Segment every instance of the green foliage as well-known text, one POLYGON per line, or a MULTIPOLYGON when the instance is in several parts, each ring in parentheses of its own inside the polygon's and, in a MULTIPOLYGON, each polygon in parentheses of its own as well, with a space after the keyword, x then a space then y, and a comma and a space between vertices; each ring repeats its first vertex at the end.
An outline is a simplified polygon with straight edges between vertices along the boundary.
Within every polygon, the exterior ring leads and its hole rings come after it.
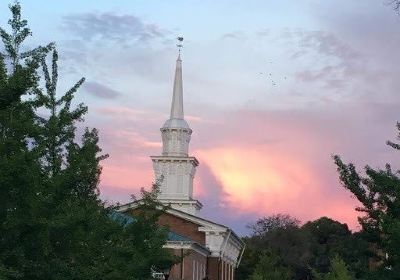
POLYGON ((270 251, 279 256, 283 265, 291 270, 297 279, 305 279, 310 273, 309 264, 312 258, 311 249, 311 245, 309 233, 300 229, 298 220, 287 215, 275 215, 260 219, 254 224, 248 227, 253 230, 252 235, 246 239, 246 250, 242 260, 243 264, 239 267, 237 275, 241 275, 244 279, 248 279, 253 273, 255 268, 260 261, 261 253, 265 250, 270 251))
MULTIPOLYGON (((170 255, 169 252, 160 249, 165 243, 168 232, 167 228, 161 228, 156 224, 161 214, 165 211, 166 207, 157 201, 156 199, 159 193, 159 181, 153 185, 151 192, 149 192, 142 189, 140 203, 141 205, 139 214, 135 216, 135 222, 127 228, 133 238, 132 242, 135 244, 135 249, 142 253, 133 264, 138 265, 140 259, 141 265, 134 275, 138 275, 138 279, 147 279, 149 267, 153 267, 156 271, 161 271, 172 266, 178 260, 170 255)), ((133 262, 129 258, 127 261, 133 262)))
MULTIPOLYGON (((58 58, 57 50, 53 50, 52 59, 52 70, 50 75, 46 61, 46 57, 42 57, 41 62, 45 83, 46 93, 38 92, 38 101, 44 109, 48 110, 50 115, 49 118, 39 118, 40 126, 42 130, 40 136, 38 143, 41 149, 42 161, 46 171, 50 177, 56 177, 61 174, 63 167, 68 167, 70 163, 66 160, 68 153, 74 151, 74 141, 75 137, 76 123, 82 120, 83 116, 87 111, 87 107, 80 103, 77 108, 71 110, 71 103, 77 90, 84 83, 84 78, 80 79, 74 86, 57 100, 56 91, 58 79, 58 68, 57 64, 58 58)), ((87 131, 84 137, 90 137, 87 131)))
POLYGON ((255 267, 258 263, 260 255, 260 251, 255 249, 252 245, 251 242, 251 237, 246 237, 242 239, 245 242, 246 246, 245 251, 244 251, 240 265, 235 273, 235 279, 243 279, 247 280, 253 274, 255 267))
POLYGON ((292 273, 289 268, 285 267, 282 262, 279 256, 273 252, 269 250, 265 250, 261 252, 259 260, 252 274, 249 279, 252 280, 288 280, 292 279, 292 273))
POLYGON ((30 266, 30 260, 32 256, 41 252, 37 247, 45 246, 44 233, 45 219, 39 217, 45 207, 41 196, 43 187, 42 183, 44 178, 40 165, 37 159, 37 153, 31 150, 29 146, 34 140, 37 130, 33 102, 21 98, 35 92, 38 80, 36 72, 38 66, 37 59, 40 55, 45 55, 51 45, 44 48, 38 48, 25 53, 19 54, 20 44, 30 33, 26 26, 26 21, 21 20, 19 3, 10 7, 13 15, 9 22, 11 26, 11 33, 7 33, 4 29, 0 29, 0 35, 5 46, 5 53, 0 54, 0 230, 1 234, 0 243, 0 276, 5 279, 17 279, 23 277, 23 271, 30 266))
POLYGON ((18 3, 9 7, 11 11, 13 16, 8 22, 12 29, 12 34, 9 34, 2 29, 0 29, 0 35, 4 44, 5 49, 11 60, 13 70, 15 70, 19 64, 20 52, 19 52, 21 44, 31 33, 30 29, 27 26, 27 21, 21 19, 21 8, 18 3))
POLYGON ((348 264, 349 271, 360 279, 365 279, 366 272, 368 268, 369 255, 367 250, 368 244, 360 233, 351 233, 346 225, 325 217, 319 219, 301 226, 296 219, 286 215, 275 215, 260 219, 250 227, 253 231, 251 236, 244 239, 247 246, 240 266, 236 274, 239 279, 250 279, 255 272, 255 268, 266 261, 261 259, 264 250, 276 255, 280 265, 292 273, 292 279, 311 279, 319 274, 323 275, 329 272, 331 265, 331 260, 338 256, 348 264))
MULTIPOLYGON (((364 214, 358 219, 369 242, 370 242, 376 264, 380 263, 379 268, 385 272, 387 279, 398 279, 400 275, 400 244, 400 182, 399 171, 393 171, 388 163, 384 169, 375 170, 369 166, 365 166, 365 176, 360 175, 353 164, 345 164, 338 155, 333 158, 337 166, 341 181, 343 186, 354 194, 362 206, 356 209, 364 214)), ((398 150, 400 145, 389 141, 388 145, 398 150)), ((397 126, 400 131, 400 123, 397 126)), ((381 270, 376 273, 382 273, 381 270)))
POLYGON ((50 279, 149 279, 152 266, 163 268, 172 264, 173 260, 169 253, 162 248, 167 236, 166 230, 157 226, 157 219, 162 211, 154 200, 156 191, 142 193, 146 212, 132 224, 124 226, 111 219, 109 215, 113 208, 105 206, 99 198, 98 186, 101 172, 100 162, 108 156, 101 153, 97 129, 86 129, 78 143, 77 124, 82 121, 87 109, 82 103, 75 108, 71 108, 73 97, 84 80, 83 78, 64 94, 58 97, 57 92, 58 70, 58 54, 53 44, 21 53, 21 44, 31 33, 25 20, 21 19, 19 3, 10 6, 12 18, 9 22, 11 29, 10 34, 0 28, 0 35, 4 44, 5 53, 0 53, 0 274, 0 279, 50 279), (50 70, 45 60, 51 51, 52 61, 50 70), (44 78, 44 90, 39 87, 40 77, 44 78), (38 114, 38 110, 47 112, 46 118, 38 114), (39 66, 44 74, 40 75, 39 66))
POLYGON ((257 222, 248 226, 248 227, 252 232, 253 235, 263 235, 267 233, 268 232, 276 230, 283 230, 287 229, 298 228, 300 224, 300 221, 286 214, 277 214, 275 215, 274 215, 262 218, 256 221, 257 222))
POLYGON ((347 267, 345 262, 339 257, 335 256, 331 261, 329 272, 323 275, 322 274, 314 273, 314 277, 318 280, 352 280, 353 278, 350 273, 347 267))
POLYGON ((302 230, 308 231, 312 238, 312 253, 313 257, 310 264, 314 270, 320 273, 328 273, 331 264, 330 260, 339 255, 346 262, 353 273, 359 278, 363 278, 368 267, 369 256, 368 249, 368 244, 364 239, 362 233, 351 233, 346 224, 342 224, 327 217, 322 217, 315 221, 306 223, 302 228, 302 230))

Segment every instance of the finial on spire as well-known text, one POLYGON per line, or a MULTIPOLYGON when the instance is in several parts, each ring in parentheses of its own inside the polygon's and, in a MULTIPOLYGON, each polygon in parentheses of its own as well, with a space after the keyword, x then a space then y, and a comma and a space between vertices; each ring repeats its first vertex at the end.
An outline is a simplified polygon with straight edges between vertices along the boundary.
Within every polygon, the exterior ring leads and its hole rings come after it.
POLYGON ((183 47, 183 42, 184 38, 182 36, 178 36, 177 38, 178 42, 177 44, 179 56, 178 56, 180 59, 181 50, 183 47))
POLYGON ((176 63, 175 77, 174 81, 173 90, 173 97, 172 102, 170 119, 184 119, 183 106, 183 92, 182 71, 182 61, 180 56, 181 48, 183 47, 182 43, 183 41, 183 37, 177 37, 178 42, 177 46, 179 50, 179 54, 176 63))

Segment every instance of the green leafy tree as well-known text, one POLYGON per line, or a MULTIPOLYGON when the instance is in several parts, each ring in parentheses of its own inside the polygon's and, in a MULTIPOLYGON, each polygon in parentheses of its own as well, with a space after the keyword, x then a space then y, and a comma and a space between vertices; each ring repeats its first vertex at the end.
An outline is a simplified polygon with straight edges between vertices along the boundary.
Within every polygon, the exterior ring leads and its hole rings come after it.
POLYGON ((19 52, 24 39, 31 34, 26 21, 21 18, 21 6, 16 3, 10 6, 12 14, 10 34, 0 28, 0 34, 4 44, 5 52, 0 54, 0 240, 0 279, 139 279, 151 279, 151 266, 164 267, 172 264, 173 259, 169 253, 162 248, 167 236, 166 230, 157 226, 156 219, 162 209, 155 208, 154 196, 153 192, 143 192, 147 212, 127 226, 109 218, 114 208, 108 207, 100 200, 98 188, 101 171, 100 163, 107 155, 102 155, 97 130, 87 128, 78 143, 76 132, 78 122, 82 121, 87 109, 82 103, 75 108, 71 108, 74 95, 84 80, 78 81, 71 89, 61 96, 57 95, 58 65, 58 54, 53 44, 23 53, 19 52), (42 69, 44 80, 44 90, 39 87, 40 77, 38 67, 42 69), (46 64, 46 57, 52 50, 51 67, 46 64), (47 110, 48 114, 44 117, 38 114, 38 110, 47 110))
POLYGON ((362 233, 352 233, 347 226, 331 219, 324 217, 300 226, 298 220, 287 215, 280 214, 262 218, 249 226, 253 233, 244 239, 246 246, 246 250, 243 256, 241 264, 237 272, 237 279, 249 279, 255 273, 255 269, 261 261, 262 252, 266 251, 271 252, 277 256, 281 265, 293 273, 291 279, 301 280, 311 279, 319 273, 323 275, 327 274, 330 270, 332 265, 331 260, 338 256, 345 261, 351 274, 357 279, 366 279, 368 270, 368 263, 370 254, 368 251, 368 244, 362 233))
POLYGON ((331 263, 329 271, 329 272, 325 274, 322 274, 314 273, 314 277, 318 280, 350 280, 354 279, 351 275, 346 264, 340 257, 336 256, 331 260, 331 263))
POLYGON ((255 267, 263 250, 269 250, 280 257, 282 263, 292 271, 295 279, 307 279, 307 275, 311 275, 311 271, 309 265, 312 259, 312 239, 308 232, 301 230, 298 220, 287 215, 279 214, 262 218, 248 226, 252 231, 252 235, 245 240, 247 246, 245 255, 242 262, 247 264, 239 266, 238 274, 248 277, 252 274, 255 267))
POLYGON ((71 109, 71 103, 80 85, 84 82, 83 78, 57 100, 56 91, 58 74, 57 69, 58 53, 54 50, 52 56, 51 74, 44 57, 41 63, 45 78, 46 92, 39 94, 39 100, 49 112, 50 117, 40 120, 41 133, 37 148, 40 153, 43 170, 51 187, 51 194, 55 204, 50 221, 49 233, 52 246, 55 250, 48 260, 50 272, 57 279, 146 279, 150 276, 151 266, 160 267, 171 264, 172 258, 162 247, 166 240, 166 231, 157 225, 157 220, 164 208, 159 209, 156 200, 157 188, 150 192, 142 191, 143 212, 132 224, 123 227, 110 220, 108 213, 111 209, 107 209, 98 197, 98 187, 101 170, 100 163, 108 155, 98 155, 102 152, 98 144, 98 138, 97 131, 86 129, 80 144, 75 143, 76 133, 76 123, 82 120, 87 109, 83 104, 79 104, 76 109, 71 109))
POLYGON ((136 279, 150 279, 149 274, 149 267, 156 271, 162 271, 170 267, 175 263, 179 262, 178 258, 171 255, 169 251, 160 249, 165 243, 168 232, 167 228, 158 227, 157 223, 160 215, 168 208, 156 200, 159 194, 159 181, 152 185, 151 191, 141 190, 141 198, 136 202, 140 203, 140 211, 138 211, 132 216, 134 217, 130 224, 127 225, 126 230, 129 235, 129 242, 132 243, 131 247, 123 248, 123 252, 118 252, 125 256, 126 259, 119 263, 122 269, 116 269, 115 272, 123 271, 127 263, 131 263, 132 267, 129 273, 122 273, 119 279, 125 279, 131 274, 136 276, 136 279))
POLYGON ((253 235, 257 235, 261 236, 264 235, 269 232, 276 230, 283 230, 288 229, 299 228, 300 222, 300 221, 286 214, 276 214, 269 216, 265 217, 258 220, 253 224, 248 225, 248 228, 251 230, 253 235))
POLYGON ((26 52, 21 52, 21 44, 31 34, 26 21, 21 19, 20 12, 21 8, 18 2, 10 7, 13 16, 8 22, 11 28, 11 33, 0 27, 0 36, 4 45, 4 50, 0 54, 0 233, 0 276, 4 279, 15 279, 23 277, 23 271, 30 266, 32 256, 41 245, 43 235, 38 232, 44 232, 43 220, 39 218, 41 209, 38 205, 38 195, 43 189, 42 183, 43 175, 35 152, 29 148, 37 134, 37 129, 35 113, 35 102, 28 97, 35 94, 39 78, 36 71, 39 66, 39 58, 52 48, 52 44, 45 47, 39 47, 26 52))
POLYGON ((314 221, 306 223, 302 228, 302 230, 308 231, 312 240, 312 244, 313 259, 310 265, 314 270, 320 273, 326 273, 330 270, 331 260, 336 256, 340 256, 348 265, 350 270, 359 278, 364 278, 366 270, 368 272, 368 263, 370 255, 368 251, 368 244, 363 237, 362 233, 353 233, 349 230, 347 225, 333 220, 325 216, 314 221))
POLYGON ((42 164, 49 178, 56 180, 57 177, 64 175, 62 171, 69 167, 68 156, 69 152, 74 148, 76 132, 76 123, 83 120, 83 116, 87 111, 87 107, 80 103, 76 109, 71 109, 71 103, 76 92, 83 83, 85 79, 81 78, 75 85, 58 99, 56 94, 58 79, 58 53, 53 49, 52 58, 51 73, 46 62, 46 57, 42 57, 41 64, 43 71, 43 75, 45 79, 45 93, 38 91, 38 100, 43 109, 48 109, 49 117, 39 118, 41 128, 42 128, 39 139, 38 144, 42 157, 42 164))
POLYGON ((290 268, 286 267, 283 263, 279 255, 276 254, 270 250, 262 251, 258 262, 254 270, 254 271, 249 279, 252 280, 288 280, 293 279, 293 274, 290 268))
MULTIPOLYGON (((400 182, 399 171, 393 171, 388 163, 384 169, 374 169, 369 166, 365 166, 365 176, 360 175, 353 164, 345 164, 339 156, 334 156, 342 184, 347 189, 358 199, 362 206, 356 209, 364 214, 358 218, 367 239, 370 243, 375 257, 375 264, 379 268, 377 273, 383 273, 387 279, 400 279, 400 245, 400 182)), ((400 150, 400 145, 389 141, 387 144, 397 150, 400 150)), ((400 123, 397 126, 400 131, 400 123)))
POLYGON ((258 262, 260 257, 260 250, 262 250, 262 248, 254 248, 252 243, 251 242, 252 237, 245 237, 241 239, 245 242, 246 246, 239 266, 235 273, 235 279, 243 279, 247 280, 252 274, 253 273, 258 262))

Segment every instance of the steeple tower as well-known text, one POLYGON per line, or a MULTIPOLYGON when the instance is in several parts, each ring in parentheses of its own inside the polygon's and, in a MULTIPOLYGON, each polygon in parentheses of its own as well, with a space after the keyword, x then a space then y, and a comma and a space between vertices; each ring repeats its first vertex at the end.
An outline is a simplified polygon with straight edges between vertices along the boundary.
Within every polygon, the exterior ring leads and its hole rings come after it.
POLYGON ((183 91, 182 70, 182 62, 181 57, 179 52, 179 54, 176 63, 175 77, 174 81, 173 90, 173 96, 172 100, 170 118, 173 119, 184 119, 183 104, 183 91))
POLYGON ((170 205, 171 207, 191 214, 196 215, 202 206, 200 202, 193 199, 193 181, 196 169, 199 163, 195 157, 190 157, 188 151, 192 131, 184 118, 183 101, 183 91, 182 68, 181 50, 183 38, 178 36, 179 44, 179 54, 176 63, 170 118, 166 121, 161 129, 163 147, 161 156, 152 156, 153 166, 155 178, 160 184, 160 193, 158 198, 160 202, 170 205))

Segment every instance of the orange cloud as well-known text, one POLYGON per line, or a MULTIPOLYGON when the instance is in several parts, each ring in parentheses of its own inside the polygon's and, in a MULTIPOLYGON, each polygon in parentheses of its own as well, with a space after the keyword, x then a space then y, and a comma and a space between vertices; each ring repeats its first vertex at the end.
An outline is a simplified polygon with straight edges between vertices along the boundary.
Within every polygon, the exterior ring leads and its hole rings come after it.
POLYGON ((214 176, 219 181, 225 195, 222 199, 224 204, 240 212, 254 213, 260 216, 276 213, 288 213, 305 221, 316 219, 322 216, 328 216, 346 223, 353 229, 357 228, 356 213, 350 199, 343 199, 337 198, 333 200, 323 191, 324 183, 312 166, 308 164, 306 160, 299 158, 287 151, 283 151, 276 147, 270 148, 261 146, 255 147, 236 147, 233 146, 194 151, 201 161, 209 166, 214 176))
POLYGON ((277 206, 275 202, 273 206, 269 202, 273 199, 278 201, 280 205, 283 201, 291 201, 301 196, 304 191, 304 185, 310 184, 312 176, 309 170, 302 164, 294 159, 282 158, 283 154, 278 155, 270 151, 262 151, 260 147, 250 150, 247 148, 230 148, 218 148, 209 150, 197 151, 198 156, 209 165, 214 175, 222 183, 223 191, 227 194, 226 201, 241 208, 251 210, 254 212, 264 212, 277 206), (261 197, 265 198, 265 202, 261 205, 254 205, 254 200, 261 197))

